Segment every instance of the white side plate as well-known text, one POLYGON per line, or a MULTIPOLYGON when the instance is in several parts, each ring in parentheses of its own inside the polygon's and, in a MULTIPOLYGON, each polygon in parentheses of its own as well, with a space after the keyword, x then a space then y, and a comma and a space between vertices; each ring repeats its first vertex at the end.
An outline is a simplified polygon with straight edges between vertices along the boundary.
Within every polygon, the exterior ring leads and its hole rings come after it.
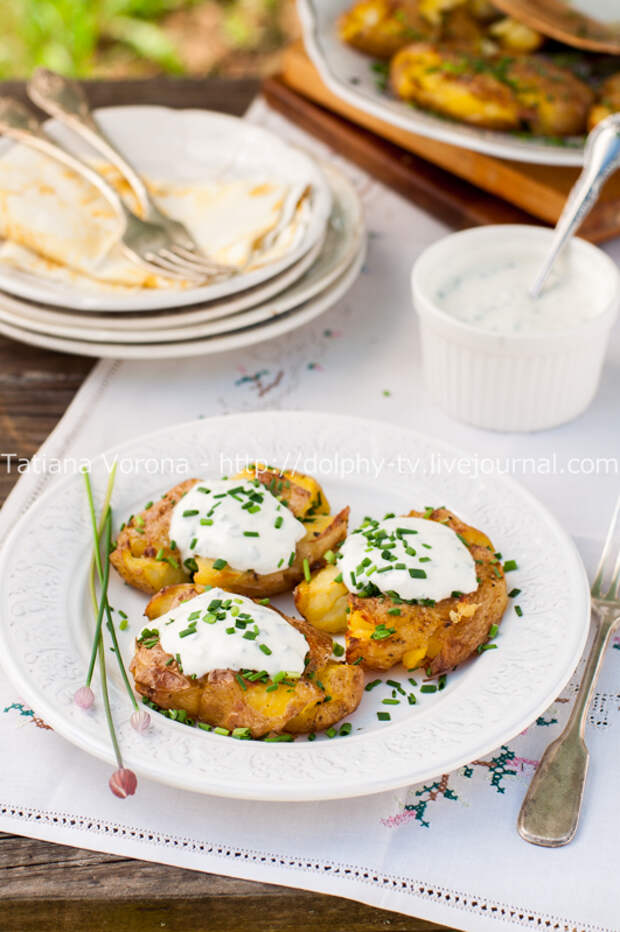
MULTIPOLYGON (((103 130, 138 169, 147 176, 187 184, 217 177, 227 178, 268 177, 284 183, 303 183, 312 185, 311 216, 302 240, 283 257, 267 266, 219 283, 183 290, 142 289, 132 292, 113 291, 57 282, 0 264, 0 289, 30 300, 88 311, 135 311, 184 306, 217 299, 252 287, 278 274, 302 257, 323 236, 331 205, 329 187, 323 173, 314 160, 269 132, 242 119, 210 111, 178 110, 155 106, 125 106, 99 109, 95 114, 103 130)), ((66 147, 80 155, 97 156, 86 144, 54 119, 45 123, 46 130, 66 147)), ((0 155, 13 144, 7 140, 0 140, 0 155)))

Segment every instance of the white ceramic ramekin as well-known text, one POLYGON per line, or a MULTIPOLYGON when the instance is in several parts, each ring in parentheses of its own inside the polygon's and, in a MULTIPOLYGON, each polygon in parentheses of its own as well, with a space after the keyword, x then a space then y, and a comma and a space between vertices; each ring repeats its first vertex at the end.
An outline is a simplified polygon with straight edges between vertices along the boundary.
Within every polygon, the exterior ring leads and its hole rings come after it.
POLYGON ((508 431, 530 431, 553 427, 572 419, 584 411, 595 395, 611 329, 617 314, 620 297, 620 275, 614 262, 600 249, 581 239, 574 239, 568 247, 587 259, 587 266, 593 282, 592 295, 601 308, 595 316, 559 332, 527 334, 501 334, 484 331, 454 318, 439 308, 433 297, 457 258, 462 266, 464 256, 475 264, 486 247, 505 244, 507 250, 526 244, 539 243, 542 258, 551 243, 553 230, 529 225, 495 225, 471 229, 447 236, 424 251, 414 265, 412 275, 413 299, 420 321, 425 382, 432 399, 453 417, 480 427, 508 431))

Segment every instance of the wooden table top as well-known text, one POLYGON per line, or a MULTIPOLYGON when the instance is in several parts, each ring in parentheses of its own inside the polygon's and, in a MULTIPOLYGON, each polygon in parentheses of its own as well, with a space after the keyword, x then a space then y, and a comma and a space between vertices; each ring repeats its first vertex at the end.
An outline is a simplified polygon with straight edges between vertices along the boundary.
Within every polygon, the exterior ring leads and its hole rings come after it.
MULTIPOLYGON (((187 932, 235 932, 251 921, 254 932, 348 932, 352 927, 362 932, 447 932, 445 927, 330 896, 208 874, 103 854, 0 833, 0 926, 8 932, 97 932, 108 929, 117 932, 187 932)), ((57 423, 93 365, 93 360, 29 347, 0 337, 0 505, 19 477, 14 465, 9 471, 5 454, 31 457, 57 423)), ((254 80, 211 79, 207 80, 158 78, 141 81, 84 82, 92 106, 132 103, 155 103, 178 107, 200 107, 242 114, 259 88, 254 80)), ((25 97, 22 82, 2 82, 0 92, 25 97)))

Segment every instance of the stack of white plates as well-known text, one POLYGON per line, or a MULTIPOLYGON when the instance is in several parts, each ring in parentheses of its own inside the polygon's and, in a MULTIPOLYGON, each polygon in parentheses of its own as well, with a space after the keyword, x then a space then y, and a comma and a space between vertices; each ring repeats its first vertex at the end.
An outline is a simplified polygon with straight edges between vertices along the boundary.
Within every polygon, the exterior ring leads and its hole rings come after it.
MULTIPOLYGON (((363 264, 366 242, 362 209, 355 190, 343 174, 330 165, 320 164, 266 131, 236 118, 205 111, 174 111, 163 107, 133 107, 105 108, 96 114, 101 127, 145 176, 185 183, 221 177, 261 177, 292 184, 304 181, 311 188, 310 209, 302 234, 284 255, 270 264, 218 283, 176 290, 106 288, 77 275, 58 277, 44 272, 24 271, 0 261, 0 332, 22 342, 70 353, 127 359, 179 357, 221 352, 266 340, 306 323, 332 306, 351 287, 363 264)), ((75 152, 88 156, 94 154, 54 120, 45 125, 49 133, 75 152)), ((0 142, 0 156, 11 143, 0 142)))

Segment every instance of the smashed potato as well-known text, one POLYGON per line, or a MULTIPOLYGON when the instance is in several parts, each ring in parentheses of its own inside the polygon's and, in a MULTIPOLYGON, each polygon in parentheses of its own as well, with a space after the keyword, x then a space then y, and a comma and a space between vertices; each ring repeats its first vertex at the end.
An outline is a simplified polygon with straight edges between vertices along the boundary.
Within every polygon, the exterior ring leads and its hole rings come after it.
POLYGON ((456 48, 444 47, 429 43, 416 43, 407 46, 393 57, 390 68, 390 78, 394 92, 403 99, 458 120, 474 125, 494 129, 516 129, 520 126, 522 108, 511 87, 494 72, 491 61, 456 48))
POLYGON ((413 43, 397 53, 391 61, 390 76, 394 92, 403 99, 466 123, 491 129, 514 130, 525 127, 538 134, 559 136, 580 134, 584 131, 589 108, 593 99, 592 90, 570 71, 559 67, 539 57, 523 55, 514 56, 498 55, 486 56, 458 47, 442 46, 429 43, 413 43))
POLYGON ((360 0, 341 16, 338 22, 338 29, 340 37, 344 42, 367 54, 380 59, 388 59, 403 46, 413 41, 435 37, 438 29, 421 14, 419 0, 360 0))
POLYGON ((591 108, 588 117, 588 129, 590 130, 608 116, 620 111, 620 71, 610 76, 602 85, 597 96, 597 100, 591 108))
MULTIPOLYGON (((499 623, 507 604, 506 587, 502 568, 489 539, 484 533, 467 525, 446 509, 436 509, 428 519, 446 524, 459 534, 475 560, 479 586, 474 592, 431 604, 413 604, 384 594, 364 597, 350 593, 341 580, 341 574, 337 565, 327 565, 314 574, 309 582, 303 582, 295 589, 295 603, 300 614, 316 628, 336 633, 346 632, 347 662, 358 663, 368 670, 386 670, 401 662, 410 670, 422 665, 434 675, 445 672, 467 659, 487 638, 492 625, 499 623), (393 614, 396 606, 401 614, 393 614), (374 635, 378 627, 381 637, 374 635)), ((420 512, 411 511, 409 517, 424 517, 420 512)))
MULTIPOLYGON (((386 670, 401 662, 410 670, 422 666, 434 676, 448 671, 464 661, 487 640, 492 625, 499 624, 507 604, 507 591, 502 567, 489 539, 481 532, 465 524, 448 510, 442 508, 432 511, 428 519, 445 523, 461 536, 475 561, 479 584, 475 592, 448 598, 432 604, 411 604, 383 594, 364 598, 350 593, 346 645, 346 662, 357 663, 368 670, 386 670), (390 613, 398 604, 399 614, 390 613), (379 626, 380 638, 375 634, 379 626)), ((413 517, 426 517, 422 513, 413 511, 408 514, 413 517)))
POLYGON ((197 584, 219 586, 229 591, 252 597, 265 597, 292 590, 304 576, 304 565, 315 567, 326 552, 338 545, 346 537, 349 509, 345 508, 336 515, 329 514, 329 504, 319 483, 311 477, 292 471, 281 472, 258 465, 245 470, 235 478, 253 478, 273 491, 305 525, 306 533, 296 546, 295 559, 291 564, 273 573, 262 575, 251 570, 241 571, 227 565, 220 569, 218 559, 197 555, 183 564, 169 533, 171 516, 175 505, 200 479, 190 479, 180 483, 164 495, 161 500, 129 519, 118 535, 116 546, 110 557, 111 563, 128 584, 148 594, 153 594, 165 587, 193 579, 197 584))
POLYGON ((509 17, 504 17, 489 26, 488 32, 491 37, 499 42, 500 46, 507 51, 517 53, 530 53, 538 50, 543 43, 544 37, 540 33, 528 26, 509 17))
MULTIPOLYGON (((353 712, 361 702, 364 678, 360 667, 333 660, 331 638, 305 622, 278 613, 305 636, 308 646, 306 668, 300 678, 280 678, 277 683, 265 676, 257 680, 249 679, 245 671, 215 670, 195 679, 183 674, 176 659, 164 651, 159 640, 138 641, 130 667, 138 693, 162 708, 183 710, 193 719, 230 731, 246 728, 253 739, 269 735, 308 733, 328 728, 353 712)), ((170 587, 157 594, 147 606, 145 614, 151 622, 180 604, 196 597, 204 591, 204 587, 187 584, 170 587)))

